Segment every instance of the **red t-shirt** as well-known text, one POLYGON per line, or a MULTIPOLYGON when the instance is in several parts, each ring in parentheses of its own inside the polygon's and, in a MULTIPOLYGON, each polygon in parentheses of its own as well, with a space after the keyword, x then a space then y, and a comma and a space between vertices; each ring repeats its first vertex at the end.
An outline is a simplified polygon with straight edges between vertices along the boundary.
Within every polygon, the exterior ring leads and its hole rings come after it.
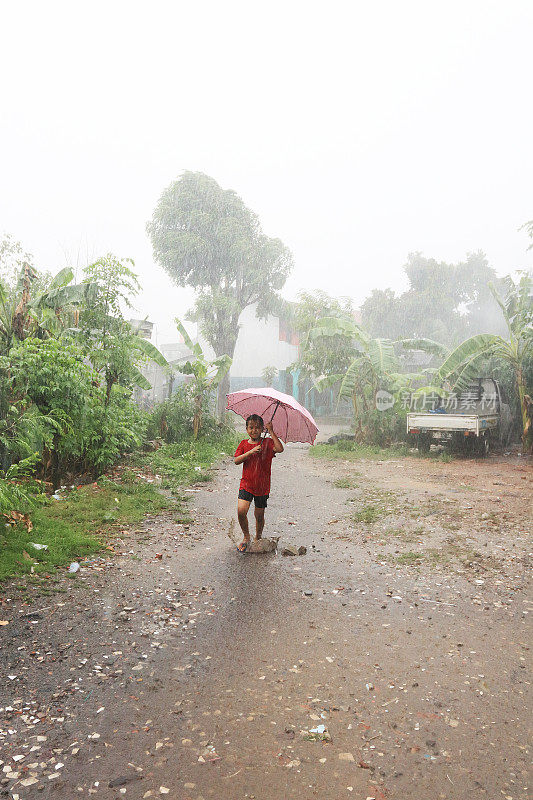
MULTIPOLYGON (((243 462, 243 470, 240 488, 256 496, 263 496, 268 495, 270 491, 271 465, 272 460, 275 456, 273 439, 269 438, 262 439, 261 451, 252 455, 243 462)), ((247 440, 242 440, 238 446, 234 456, 237 457, 253 449, 257 444, 251 443, 247 440)))

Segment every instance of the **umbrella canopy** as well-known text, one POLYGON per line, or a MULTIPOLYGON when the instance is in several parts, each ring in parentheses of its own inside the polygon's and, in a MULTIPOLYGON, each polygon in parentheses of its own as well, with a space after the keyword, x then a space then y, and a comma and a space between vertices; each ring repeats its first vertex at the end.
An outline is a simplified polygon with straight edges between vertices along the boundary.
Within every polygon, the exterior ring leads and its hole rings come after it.
POLYGON ((250 388, 227 394, 228 401, 226 409, 233 411, 245 419, 252 414, 259 414, 265 422, 272 421, 274 433, 284 442, 300 442, 313 444, 318 431, 318 427, 310 413, 290 395, 278 391, 272 388, 250 388))

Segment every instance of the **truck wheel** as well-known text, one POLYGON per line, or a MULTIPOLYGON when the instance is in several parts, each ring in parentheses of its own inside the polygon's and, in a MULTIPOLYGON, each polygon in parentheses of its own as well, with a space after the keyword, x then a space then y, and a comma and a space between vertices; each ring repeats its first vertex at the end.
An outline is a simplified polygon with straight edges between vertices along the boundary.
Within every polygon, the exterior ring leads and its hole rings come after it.
POLYGON ((477 455, 482 458, 488 456, 490 449, 490 440, 488 434, 483 434, 485 435, 480 436, 477 443, 477 455))
POLYGON ((431 438, 426 435, 418 435, 417 444, 418 451, 422 453, 429 453, 431 444, 431 438))

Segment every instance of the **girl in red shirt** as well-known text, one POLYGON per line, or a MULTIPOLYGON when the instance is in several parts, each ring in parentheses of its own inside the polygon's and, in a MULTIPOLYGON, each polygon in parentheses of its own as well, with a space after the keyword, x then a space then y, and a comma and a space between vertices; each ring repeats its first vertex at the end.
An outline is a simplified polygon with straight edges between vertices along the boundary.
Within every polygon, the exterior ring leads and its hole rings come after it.
POLYGON ((243 470, 238 499, 238 518, 244 537, 243 541, 238 547, 239 551, 245 552, 250 541, 250 537, 247 514, 253 499, 255 504, 256 540, 261 538, 264 526, 264 515, 270 490, 271 463, 276 453, 282 453, 284 448, 282 443, 273 431, 272 422, 267 422, 265 426, 262 417, 256 414, 251 414, 246 420, 246 428, 249 438, 241 441, 236 450, 234 460, 236 465, 243 464, 243 470), (261 439, 261 435, 265 427, 272 438, 261 439))

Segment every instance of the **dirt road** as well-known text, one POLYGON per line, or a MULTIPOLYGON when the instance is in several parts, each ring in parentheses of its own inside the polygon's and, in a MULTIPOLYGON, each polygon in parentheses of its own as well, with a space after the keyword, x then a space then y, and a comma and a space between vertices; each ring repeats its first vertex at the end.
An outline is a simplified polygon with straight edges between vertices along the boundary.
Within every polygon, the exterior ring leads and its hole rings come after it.
POLYGON ((234 512, 239 470, 229 461, 215 471, 215 481, 191 491, 194 524, 178 524, 169 516, 151 520, 123 537, 120 557, 94 560, 65 583, 69 591, 23 607, 13 586, 2 608, 2 698, 0 702, 1 798, 170 798, 178 800, 287 800, 291 799, 460 800, 474 798, 525 800, 528 796, 528 711, 531 707, 530 672, 531 615, 527 613, 528 530, 531 526, 531 469, 517 461, 493 459, 446 464, 426 459, 379 462, 313 461, 302 447, 290 447, 273 463, 274 480, 265 533, 308 548, 302 557, 240 555, 225 535, 234 512))

